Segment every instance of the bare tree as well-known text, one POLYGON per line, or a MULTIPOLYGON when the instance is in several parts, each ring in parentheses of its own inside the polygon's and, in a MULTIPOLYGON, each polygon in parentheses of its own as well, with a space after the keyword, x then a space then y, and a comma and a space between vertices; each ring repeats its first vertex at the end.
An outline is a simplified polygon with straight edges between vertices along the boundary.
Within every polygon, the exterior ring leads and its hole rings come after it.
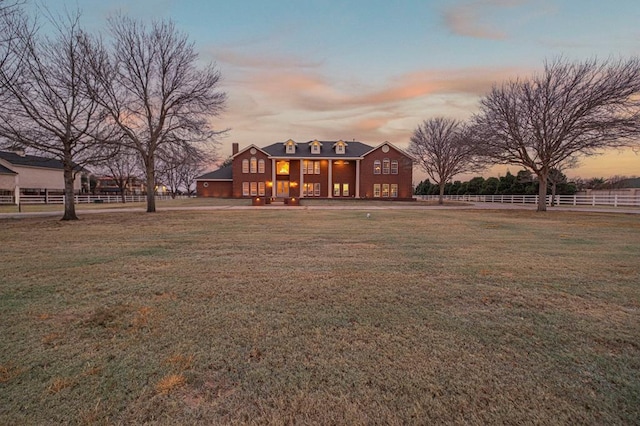
POLYGON ((12 47, 13 43, 17 40, 20 28, 25 22, 23 13, 20 7, 25 1, 20 0, 0 0, 0 68, 9 59, 13 50, 12 47))
POLYGON ((160 151, 159 158, 158 171, 162 182, 168 186, 172 198, 179 194, 181 189, 185 190, 187 194, 191 194, 191 187, 196 177, 202 174, 205 169, 205 164, 211 162, 213 158, 202 150, 190 145, 187 144, 183 145, 174 145, 160 151))
POLYGON ((215 143, 215 137, 220 133, 213 130, 210 123, 211 118, 219 115, 223 111, 227 95, 219 90, 220 74, 212 64, 203 68, 197 68, 198 56, 186 35, 178 31, 171 21, 153 22, 149 28, 141 22, 124 17, 117 17, 109 21, 113 45, 110 53, 104 47, 96 54, 90 54, 95 80, 100 82, 105 92, 96 94, 95 99, 108 110, 111 119, 123 134, 122 144, 138 152, 144 165, 147 184, 147 212, 155 212, 156 161, 160 150, 172 145, 187 144, 191 145, 215 143))
POLYGON ((130 150, 122 147, 118 152, 108 159, 104 161, 101 167, 109 176, 114 182, 118 188, 121 196, 122 203, 126 203, 126 199, 127 191, 140 176, 140 159, 137 151, 130 150))
POLYGON ((436 117, 425 121, 417 127, 411 138, 408 151, 415 159, 420 166, 439 187, 439 204, 443 204, 445 186, 455 175, 466 172, 476 171, 482 168, 478 161, 474 145, 470 136, 470 129, 462 123, 456 120, 440 117, 436 117))
POLYGON ((19 69, 15 64, 20 60, 22 52, 16 47, 21 34, 30 33, 30 27, 26 16, 20 7, 24 1, 18 0, 0 0, 0 69, 3 73, 5 78, 0 80, 0 103, 4 103, 7 98, 10 94, 6 84, 2 80, 12 80, 16 78, 16 74, 19 69))
POLYGON ((544 72, 529 79, 511 81, 499 86, 494 86, 490 93, 481 100, 481 112, 476 117, 479 144, 482 151, 499 163, 522 165, 535 173, 539 181, 539 196, 538 211, 546 211, 546 196, 549 172, 581 156, 599 154, 603 149, 629 146, 638 142, 632 138, 638 135, 640 126, 640 59, 599 62, 595 60, 578 63, 568 63, 561 59, 545 63, 544 72))
POLYGON ((557 184, 563 184, 567 182, 567 178, 565 174, 558 168, 554 168, 549 171, 548 178, 548 183, 551 184, 551 194, 550 205, 553 206, 555 202, 557 190, 557 184))
POLYGON ((87 96, 84 85, 87 66, 82 53, 83 40, 86 36, 79 24, 79 14, 58 19, 49 14, 49 19, 57 31, 55 37, 41 36, 31 32, 28 25, 23 24, 11 46, 11 52, 15 59, 5 64, 0 71, 0 84, 8 94, 0 104, 0 134, 12 142, 39 152, 45 153, 61 160, 63 165, 65 202, 63 220, 76 220, 74 197, 74 181, 77 173, 81 172, 83 166, 99 161, 105 153, 101 151, 96 143, 95 136, 102 133, 103 112, 99 104, 87 96))

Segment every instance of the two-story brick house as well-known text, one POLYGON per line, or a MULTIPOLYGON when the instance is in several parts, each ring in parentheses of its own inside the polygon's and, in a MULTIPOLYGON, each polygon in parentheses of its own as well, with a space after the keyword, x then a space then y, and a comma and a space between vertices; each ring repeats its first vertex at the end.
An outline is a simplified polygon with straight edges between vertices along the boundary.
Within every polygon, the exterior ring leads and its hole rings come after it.
POLYGON ((387 141, 375 147, 360 142, 330 141, 297 142, 288 140, 260 148, 252 144, 240 151, 238 145, 233 143, 232 164, 196 178, 197 195, 204 197, 231 197, 235 198, 264 197, 289 198, 351 198, 412 199, 412 160, 410 156, 387 141))

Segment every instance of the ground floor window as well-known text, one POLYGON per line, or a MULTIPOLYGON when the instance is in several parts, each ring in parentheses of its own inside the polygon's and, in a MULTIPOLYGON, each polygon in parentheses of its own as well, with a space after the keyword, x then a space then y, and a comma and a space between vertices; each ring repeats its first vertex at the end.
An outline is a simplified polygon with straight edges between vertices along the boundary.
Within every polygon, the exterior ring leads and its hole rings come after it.
POLYGON ((349 185, 348 183, 344 183, 342 186, 342 194, 344 197, 348 197, 349 195, 349 185))
POLYGON ((373 197, 396 198, 398 197, 398 184, 373 184, 373 197))
POLYGON ((307 183, 303 184, 303 196, 312 197, 319 197, 321 192, 321 184, 319 183, 307 183))
POLYGON ((334 183, 333 188, 333 196, 336 197, 340 196, 340 184, 338 183, 334 183))
POLYGON ((265 196, 265 182, 242 182, 242 196, 265 196))

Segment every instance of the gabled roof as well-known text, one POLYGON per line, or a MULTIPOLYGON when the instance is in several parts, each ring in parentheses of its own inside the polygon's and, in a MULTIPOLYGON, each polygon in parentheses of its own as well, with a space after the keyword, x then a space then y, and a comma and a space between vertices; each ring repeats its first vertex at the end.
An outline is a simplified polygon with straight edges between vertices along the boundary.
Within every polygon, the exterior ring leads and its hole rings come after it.
POLYGON ((57 159, 48 158, 31 155, 22 155, 16 152, 4 151, 0 151, 0 157, 11 164, 30 167, 36 167, 63 170, 63 165, 61 161, 57 159))
POLYGON ((415 159, 410 155, 403 150, 397 147, 391 143, 387 141, 386 141, 371 149, 367 152, 362 155, 367 155, 374 151, 375 151, 385 145, 387 145, 391 148, 397 151, 413 161, 415 161, 415 159))
POLYGON ((16 175, 17 173, 12 170, 9 169, 1 164, 0 165, 0 174, 11 174, 16 175))
POLYGON ((296 153, 287 154, 285 149, 284 142, 278 142, 265 147, 262 150, 272 157, 285 158, 357 158, 361 157, 366 153, 372 150, 372 147, 361 142, 353 141, 345 143, 345 154, 336 154, 333 146, 339 141, 318 141, 321 145, 319 154, 311 154, 311 146, 313 140, 305 143, 297 143, 296 153))
POLYGON ((205 174, 196 178, 195 180, 205 180, 212 181, 210 180, 219 181, 232 181, 232 168, 231 164, 226 166, 222 167, 217 170, 205 174))
POLYGON ((268 154, 264 149, 260 148, 253 144, 252 144, 241 150, 237 153, 232 156, 232 158, 233 158, 239 155, 252 148, 262 152, 268 155, 268 154))

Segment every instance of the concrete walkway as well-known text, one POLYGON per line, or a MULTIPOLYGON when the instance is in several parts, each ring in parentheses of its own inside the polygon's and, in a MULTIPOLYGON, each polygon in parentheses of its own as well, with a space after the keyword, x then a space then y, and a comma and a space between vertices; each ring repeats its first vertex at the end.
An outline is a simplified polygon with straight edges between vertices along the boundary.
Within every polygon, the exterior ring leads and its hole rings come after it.
MULTIPOLYGON (((414 204, 389 202, 388 205, 355 205, 351 204, 339 205, 335 204, 329 205, 289 206, 282 205, 256 206, 238 206, 230 205, 226 206, 160 207, 156 211, 201 211, 232 210, 236 211, 245 210, 356 210, 370 211, 391 210, 522 210, 536 211, 536 205, 525 204, 490 203, 476 202, 458 206, 454 205, 422 205, 419 201, 414 204)), ((640 214, 640 208, 571 206, 555 206, 547 208, 549 212, 572 211, 603 213, 636 214, 640 214)), ((34 217, 54 217, 63 215, 63 210, 43 212, 0 213, 0 219, 20 219, 34 217)), ((80 209, 76 211, 79 216, 91 214, 105 214, 138 212, 143 213, 147 210, 139 208, 112 208, 90 209, 84 210, 80 209)))

